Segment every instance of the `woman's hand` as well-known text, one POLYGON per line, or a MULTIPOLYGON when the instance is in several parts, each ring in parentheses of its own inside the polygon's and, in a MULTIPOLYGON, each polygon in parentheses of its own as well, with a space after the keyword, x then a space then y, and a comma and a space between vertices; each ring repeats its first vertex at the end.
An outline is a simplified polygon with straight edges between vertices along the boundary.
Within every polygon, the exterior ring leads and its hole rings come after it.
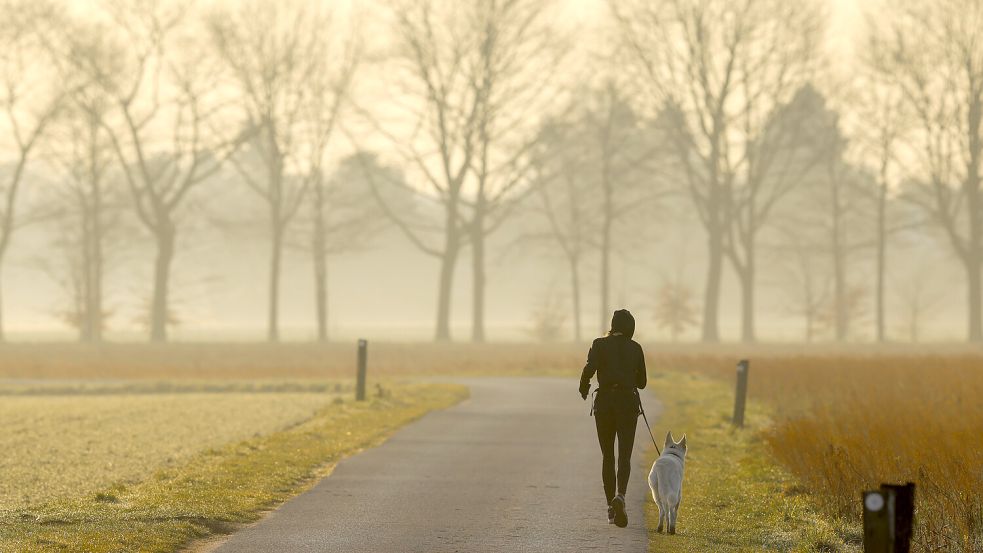
POLYGON ((583 400, 586 400, 590 390, 590 382, 589 381, 585 382, 581 382, 579 390, 581 396, 583 400))

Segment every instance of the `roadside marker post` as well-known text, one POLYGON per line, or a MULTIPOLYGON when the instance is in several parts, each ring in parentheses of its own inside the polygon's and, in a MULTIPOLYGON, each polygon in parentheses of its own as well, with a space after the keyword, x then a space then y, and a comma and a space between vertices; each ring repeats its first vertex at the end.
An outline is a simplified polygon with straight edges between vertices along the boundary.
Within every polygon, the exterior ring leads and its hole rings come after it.
POLYGON ((738 427, 743 427, 746 401, 749 367, 749 360, 741 360, 737 366, 737 383, 734 410, 732 424, 738 427))
POLYGON ((862 492, 863 506, 864 553, 909 553, 912 531, 915 484, 910 482, 903 485, 892 485, 882 484, 879 490, 862 492))
POLYGON ((365 401, 366 385, 367 357, 367 340, 363 339, 358 339, 357 367, 356 401, 365 401))

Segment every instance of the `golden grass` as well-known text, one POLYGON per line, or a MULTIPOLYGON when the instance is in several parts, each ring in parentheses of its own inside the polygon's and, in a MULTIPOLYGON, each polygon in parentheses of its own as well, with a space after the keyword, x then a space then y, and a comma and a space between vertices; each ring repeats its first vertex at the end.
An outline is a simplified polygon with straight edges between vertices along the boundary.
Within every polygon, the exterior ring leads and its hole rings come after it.
MULTIPOLYGON (((824 355, 752 358, 750 394, 775 406, 779 418, 764 435, 772 453, 802 481, 818 503, 831 513, 853 522, 860 519, 860 492, 887 483, 912 481, 917 483, 915 551, 983 552, 983 361, 975 354, 952 355, 824 355)), ((699 370, 732 381, 732 360, 705 363, 699 370)))
MULTIPOLYGON (((0 378, 36 380, 65 379, 185 380, 190 379, 228 380, 283 379, 350 379, 355 377, 356 347, 354 342, 324 344, 302 343, 267 344, 261 343, 119 344, 90 345, 74 344, 0 344, 0 378)), ((369 378, 453 374, 518 375, 579 371, 586 358, 587 346, 522 344, 423 344, 370 342, 368 354, 369 378)))
POLYGON ((114 483, 128 483, 148 477, 156 470, 182 462, 194 454, 229 443, 268 434, 310 418, 337 396, 321 393, 191 393, 176 394, 22 395, 4 397, 0 403, 0 450, 6 452, 0 458, 0 509, 22 508, 55 500, 90 495, 114 483))
MULTIPOLYGON (((660 371, 652 375, 651 386, 663 403, 663 414, 655 423, 658 436, 671 429, 678 438, 685 431, 689 448, 686 464, 682 504, 680 508, 676 535, 657 534, 658 510, 653 501, 646 499, 646 515, 649 532, 649 550, 654 552, 673 551, 683 553, 758 553, 764 551, 802 552, 853 552, 859 550, 860 531, 857 524, 835 526, 819 513, 808 495, 803 494, 795 479, 775 461, 761 437, 761 431, 770 426, 769 408, 757 402, 749 403, 745 430, 734 430, 730 423, 733 394, 731 386, 692 372, 660 371)), ((653 462, 656 454, 652 448, 649 461, 653 462)))
POLYGON ((231 531, 237 524, 257 519, 261 512, 296 494, 340 458, 377 443, 399 427, 431 410, 450 406, 468 396, 466 387, 447 385, 407 385, 391 388, 391 395, 362 402, 347 401, 318 410, 312 418, 281 431, 204 450, 154 472, 151 476, 135 483, 116 483, 97 492, 20 509, 0 510, 0 551, 11 552, 83 551, 94 553, 127 551, 170 552, 188 544, 193 539, 231 531))

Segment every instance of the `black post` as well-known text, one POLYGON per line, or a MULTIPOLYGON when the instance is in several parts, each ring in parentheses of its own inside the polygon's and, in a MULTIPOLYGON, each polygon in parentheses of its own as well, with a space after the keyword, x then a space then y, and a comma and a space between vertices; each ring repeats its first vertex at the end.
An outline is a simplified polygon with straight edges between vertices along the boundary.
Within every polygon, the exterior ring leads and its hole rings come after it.
POLYGON ((868 491, 862 493, 863 505, 863 530, 864 534, 863 549, 864 553, 893 553, 894 531, 894 497, 891 491, 868 491))
POLYGON ((367 359, 367 341, 364 339, 359 339, 358 343, 357 366, 356 400, 361 401, 365 400, 366 379, 367 359))
POLYGON ((749 360, 741 360, 737 366, 737 384, 734 410, 732 422, 735 426, 743 427, 746 401, 749 366, 749 360))
POLYGON ((904 485, 892 485, 882 484, 879 490, 862 493, 863 503, 864 553, 909 553, 912 530, 914 502, 914 483, 908 483, 904 485))
POLYGON ((880 488, 882 492, 894 493, 894 519, 895 537, 893 553, 910 553, 910 542, 913 531, 913 520, 915 484, 910 482, 903 485, 892 485, 882 484, 880 488))

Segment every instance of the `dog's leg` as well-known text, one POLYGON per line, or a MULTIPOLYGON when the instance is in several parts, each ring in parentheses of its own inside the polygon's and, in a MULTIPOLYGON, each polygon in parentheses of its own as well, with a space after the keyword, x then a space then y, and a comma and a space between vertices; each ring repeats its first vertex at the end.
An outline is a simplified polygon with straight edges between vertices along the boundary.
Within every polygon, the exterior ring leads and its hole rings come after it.
POLYGON ((659 509, 659 523, 657 529, 657 533, 662 533, 664 528, 664 524, 668 517, 668 512, 664 501, 657 501, 657 505, 659 509))
POLYGON ((675 535, 676 531, 676 524, 678 512, 678 501, 673 506, 669 508, 668 520, 668 533, 671 535, 675 535))

